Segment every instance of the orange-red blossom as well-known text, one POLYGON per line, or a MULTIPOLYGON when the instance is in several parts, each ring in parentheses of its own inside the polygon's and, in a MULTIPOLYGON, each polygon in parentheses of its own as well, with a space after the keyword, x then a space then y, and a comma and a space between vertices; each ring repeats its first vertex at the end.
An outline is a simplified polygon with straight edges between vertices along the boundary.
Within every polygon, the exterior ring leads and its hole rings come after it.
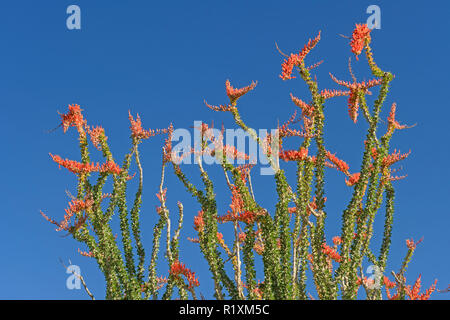
POLYGON ((170 272, 170 274, 175 276, 180 275, 184 275, 188 281, 188 285, 189 289, 193 289, 195 287, 199 286, 199 282, 194 273, 178 260, 171 265, 170 272))
POLYGON ((305 115, 311 118, 312 116, 313 118, 314 110, 314 106, 306 103, 300 99, 290 94, 291 98, 291 99, 297 107, 298 106, 302 111, 302 115, 305 116, 305 115))
POLYGON ((62 122, 62 127, 65 134, 66 132, 70 126, 75 126, 80 134, 84 132, 83 126, 85 125, 85 121, 83 118, 81 111, 82 111, 81 107, 78 104, 68 105, 69 111, 67 114, 60 114, 62 122))
POLYGON ((357 61, 358 59, 358 55, 361 54, 362 50, 364 49, 365 45, 370 43, 371 39, 370 32, 372 31, 368 28, 367 24, 356 24, 356 26, 352 34, 352 38, 350 43, 351 49, 351 51, 355 54, 357 61))
POLYGON ((408 249, 413 250, 415 250, 418 244, 422 242, 423 240, 423 238, 422 238, 416 242, 411 238, 412 239, 408 239, 406 240, 406 244, 408 248, 408 249))
POLYGON ((405 289, 406 294, 410 299, 411 300, 428 300, 430 297, 431 293, 435 291, 437 282, 437 280, 435 280, 434 284, 431 285, 431 287, 421 294, 420 292, 421 286, 421 276, 420 274, 416 281, 412 287, 409 284, 405 289))
POLYGON ((123 171, 114 161, 107 161, 102 165, 91 163, 82 163, 72 160, 67 159, 63 159, 57 155, 52 155, 50 152, 50 155, 55 162, 60 166, 64 167, 73 173, 78 174, 83 174, 95 172, 114 174, 119 174, 123 171))
MULTIPOLYGON (((64 218, 61 222, 57 222, 47 216, 41 211, 41 215, 48 221, 58 227, 55 231, 60 231, 62 230, 69 231, 70 227, 69 224, 72 217, 77 213, 88 210, 92 207, 93 203, 93 199, 87 199, 83 200, 77 199, 73 199, 69 204, 69 208, 65 209, 65 213, 64 218)), ((83 224, 86 218, 82 218, 77 221, 74 226, 76 228, 83 224)))
POLYGON ((313 49, 320 40, 321 33, 320 30, 318 34, 315 39, 310 39, 308 42, 298 54, 292 54, 286 59, 285 59, 282 65, 282 73, 279 77, 283 80, 286 80, 296 78, 292 74, 293 69, 297 64, 297 66, 302 64, 304 59, 309 52, 313 49))
POLYGON ((322 252, 333 260, 337 262, 341 262, 341 257, 337 250, 331 247, 324 243, 322 245, 322 252))
POLYGON ((388 118, 388 126, 389 130, 392 130, 397 129, 399 130, 404 129, 409 127, 406 125, 401 125, 396 119, 396 103, 393 103, 391 106, 390 112, 388 118))
POLYGON ((194 217, 194 229, 199 232, 202 232, 205 224, 204 225, 204 221, 203 217, 204 213, 203 210, 199 210, 201 211, 198 211, 198 215, 194 217))
MULTIPOLYGON (((231 210, 227 212, 227 214, 218 217, 218 221, 222 223, 230 221, 239 221, 244 222, 250 224, 256 221, 258 217, 265 214, 264 212, 254 212, 247 210, 245 210, 244 203, 243 199, 239 192, 238 188, 235 185, 232 190, 232 197, 230 206, 231 210)), ((245 184, 245 177, 244 175, 243 180, 245 184)))
POLYGON ((102 139, 104 139, 105 142, 107 139, 107 137, 105 135, 104 129, 100 126, 95 127, 89 128, 88 127, 88 132, 90 136, 92 143, 96 149, 101 150, 100 146, 101 140, 102 139))
POLYGON ((367 94, 371 94, 369 89, 382 83, 382 78, 374 79, 369 80, 358 83, 356 81, 352 83, 345 81, 337 79, 334 75, 330 73, 330 76, 334 82, 345 87, 350 90, 346 91, 335 91, 334 94, 328 93, 328 97, 349 95, 348 102, 348 109, 349 115, 353 122, 356 123, 358 114, 359 107, 359 103, 360 103, 358 94, 361 92, 367 94))
POLYGON ((346 182, 347 186, 352 186, 356 184, 359 181, 360 175, 359 171, 358 173, 355 173, 351 175, 350 176, 348 180, 346 178, 345 180, 345 184, 346 182))
POLYGON ((308 149, 302 147, 300 150, 289 150, 280 152, 279 155, 280 159, 284 160, 285 161, 300 161, 306 159, 306 158, 308 154, 308 149))
POLYGON ((169 132, 169 128, 163 129, 158 129, 154 130, 152 129, 146 130, 142 128, 142 123, 139 114, 137 114, 136 119, 135 121, 129 110, 129 113, 130 129, 132 133, 132 137, 136 139, 147 139, 154 136, 158 134, 167 133, 169 132))
POLYGON ((52 155, 50 152, 50 155, 55 162, 59 165, 59 168, 64 167, 70 171, 71 172, 77 174, 96 172, 99 170, 99 164, 89 163, 82 163, 72 160, 66 159, 62 159, 60 156, 56 155, 52 155))
MULTIPOLYGON (((437 280, 424 292, 420 294, 421 286, 421 275, 415 280, 414 286, 408 285, 404 287, 404 292, 410 300, 428 300, 432 294, 436 289, 437 280)), ((387 277, 384 277, 384 282, 386 289, 386 295, 389 300, 397 300, 400 296, 400 292, 399 288, 398 283, 390 281, 387 277), (395 294, 391 294, 390 289, 397 287, 397 291, 395 294)))
POLYGON ((335 165, 338 170, 348 175, 349 175, 349 168, 348 164, 344 161, 339 159, 333 154, 330 153, 332 152, 327 151, 326 153, 326 157, 335 165))
POLYGON ((235 101, 242 96, 256 87, 257 83, 252 81, 252 83, 248 86, 239 89, 237 88, 232 87, 230 81, 226 79, 226 92, 228 97, 229 97, 231 104, 234 104, 235 101))

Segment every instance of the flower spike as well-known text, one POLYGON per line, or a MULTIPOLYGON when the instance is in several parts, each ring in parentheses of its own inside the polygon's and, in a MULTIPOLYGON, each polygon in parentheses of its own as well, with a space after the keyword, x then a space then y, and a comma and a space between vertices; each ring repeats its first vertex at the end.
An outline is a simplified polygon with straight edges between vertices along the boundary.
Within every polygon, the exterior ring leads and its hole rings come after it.
MULTIPOLYGON (((315 47, 320 40, 321 34, 320 30, 318 34, 315 39, 310 39, 308 42, 298 54, 292 54, 286 59, 284 61, 282 65, 282 73, 279 77, 283 80, 286 80, 295 78, 292 73, 294 66, 298 66, 302 64, 304 59, 309 52, 315 47)), ((319 65, 317 64, 310 67, 313 68, 319 65)))
POLYGON ((226 80, 226 91, 232 105, 236 102, 236 100, 248 92, 252 90, 256 87, 257 83, 258 82, 251 81, 253 82, 249 85, 240 89, 235 88, 231 86, 230 80, 226 80))
POLYGON ((357 61, 358 59, 358 55, 361 54, 361 53, 365 46, 369 44, 371 40, 371 38, 370 34, 371 30, 367 27, 367 24, 356 24, 356 28, 354 30, 352 35, 352 39, 350 44, 351 48, 351 51, 355 54, 357 61))
POLYGON ((63 132, 66 133, 68 129, 68 128, 72 126, 77 128, 77 129, 80 134, 84 134, 84 130, 83 127, 85 126, 86 122, 83 117, 81 108, 78 104, 68 105, 69 111, 67 114, 60 114, 61 118, 61 124, 63 128, 63 132))

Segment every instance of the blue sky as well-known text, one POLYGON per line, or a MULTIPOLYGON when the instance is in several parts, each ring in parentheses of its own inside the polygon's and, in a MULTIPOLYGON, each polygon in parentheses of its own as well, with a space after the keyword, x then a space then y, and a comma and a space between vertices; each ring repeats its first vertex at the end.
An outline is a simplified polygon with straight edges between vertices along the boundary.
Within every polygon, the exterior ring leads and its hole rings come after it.
MULTIPOLYGON (((307 59, 307 63, 324 62, 316 71, 321 88, 338 88, 327 75, 330 71, 340 79, 351 80, 347 68, 350 52, 347 40, 338 34, 350 35, 355 23, 366 22, 368 5, 377 4, 381 9, 381 29, 372 31, 372 45, 378 65, 396 74, 383 114, 387 117, 387 107, 395 100, 399 122, 418 126, 396 133, 391 146, 412 155, 401 165, 408 178, 396 183, 396 212, 388 271, 398 269, 406 251, 405 239, 425 237, 416 252, 408 271, 409 280, 413 282, 421 272, 423 285, 427 287, 437 278, 440 289, 449 285, 450 239, 447 234, 450 218, 445 202, 449 194, 448 93, 450 65, 448 59, 449 4, 445 1, 420 2, 380 1, 188 1, 48 1, 16 1, 0 2, 0 106, 2 111, 0 133, 3 148, 0 164, 2 168, 0 242, 2 257, 0 268, 0 299, 87 299, 83 290, 67 290, 65 283, 67 275, 57 258, 78 265, 92 292, 99 298, 104 297, 103 277, 93 260, 79 255, 77 249, 86 249, 69 237, 63 237, 38 214, 42 209, 50 216, 61 219, 68 202, 65 189, 75 193, 75 178, 65 170, 59 170, 49 157, 48 152, 78 160, 75 133, 46 132, 60 124, 57 111, 65 112, 68 104, 77 103, 81 105, 90 124, 104 126, 116 159, 120 159, 129 147, 128 110, 140 114, 145 128, 162 128, 173 122, 176 127, 189 128, 195 119, 232 126, 229 114, 217 114, 204 107, 203 99, 215 105, 227 102, 223 83, 228 78, 237 88, 258 80, 257 88, 241 100, 241 116, 254 128, 276 128, 277 120, 286 121, 295 110, 288 93, 309 100, 305 86, 300 80, 283 81, 278 77, 282 58, 275 48, 275 41, 284 52, 296 52, 321 29, 322 40, 307 59), (71 3, 81 7, 81 30, 67 30, 66 25, 66 9, 71 3)), ((364 133, 367 127, 362 118, 356 125, 348 118, 346 99, 335 98, 326 108, 327 123, 325 133, 327 147, 358 170, 364 133)), ((195 235, 192 228, 193 218, 199 208, 171 173, 167 176, 168 198, 175 221, 177 200, 184 202, 185 210, 181 259, 199 275, 202 286, 199 291, 210 297, 212 287, 207 268, 196 245, 184 240, 195 235)), ((155 218, 156 192, 159 184, 161 138, 154 138, 141 146, 145 178, 144 203, 142 214, 143 238, 149 255, 155 218)), ((328 170, 327 209, 329 219, 326 227, 329 237, 339 234, 341 213, 352 193, 340 174, 328 170)), ((271 176, 254 176, 256 197, 269 208, 274 205, 274 184, 271 176)), ((369 78, 364 57, 352 65, 359 79, 369 78)), ((222 213, 228 209, 230 194, 218 194, 222 213)), ((186 167, 186 172, 198 180, 195 168, 186 167)), ((448 299, 449 295, 435 293, 433 299, 448 299)), ((383 223, 380 215, 376 225, 380 233, 383 223)), ((160 265, 160 273, 165 274, 165 264, 160 265)))

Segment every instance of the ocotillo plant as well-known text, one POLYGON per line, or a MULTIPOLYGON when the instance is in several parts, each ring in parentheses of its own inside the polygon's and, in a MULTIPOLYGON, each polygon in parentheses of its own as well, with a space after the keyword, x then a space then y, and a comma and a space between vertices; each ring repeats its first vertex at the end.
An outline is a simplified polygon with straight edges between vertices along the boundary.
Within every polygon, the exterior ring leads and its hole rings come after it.
POLYGON ((189 239, 197 244, 208 265, 214 287, 213 296, 218 299, 310 299, 314 296, 320 299, 356 299, 361 288, 367 299, 428 299, 435 289, 436 281, 426 292, 420 293, 421 281, 420 275, 413 285, 407 285, 405 272, 418 242, 407 240, 407 252, 399 271, 385 277, 393 226, 395 181, 405 177, 396 175, 392 165, 406 158, 409 154, 390 149, 391 138, 396 131, 409 128, 396 120, 396 103, 391 104, 386 130, 380 135, 381 111, 387 97, 393 74, 380 68, 375 62, 371 47, 371 32, 365 24, 356 25, 351 38, 350 47, 356 58, 364 51, 373 80, 358 82, 349 65, 352 81, 340 80, 330 74, 333 81, 344 90, 320 88, 311 71, 321 63, 306 66, 305 59, 320 41, 320 33, 306 44, 300 52, 285 56, 280 77, 283 81, 300 76, 312 95, 305 101, 291 94, 291 100, 302 115, 297 120, 296 113, 273 133, 262 136, 248 127, 240 115, 238 103, 240 97, 253 90, 258 83, 236 90, 227 79, 225 84, 229 102, 215 106, 204 102, 212 110, 231 114, 237 126, 257 142, 272 167, 277 194, 275 212, 270 212, 256 201, 251 182, 251 173, 254 163, 235 165, 235 159, 249 160, 250 156, 223 142, 224 132, 203 124, 198 127, 201 138, 200 145, 179 154, 172 145, 173 126, 158 130, 144 130, 139 115, 135 119, 130 112, 131 148, 120 167, 111 151, 103 128, 89 126, 79 105, 69 105, 68 113, 60 115, 63 132, 74 126, 78 132, 81 161, 69 160, 50 154, 54 161, 78 177, 77 194, 70 202, 63 221, 57 222, 40 212, 49 221, 57 226, 57 231, 65 230, 90 250, 81 254, 95 259, 105 278, 107 299, 170 299, 175 297, 196 299, 199 282, 195 274, 182 263, 178 245, 183 221, 183 205, 179 203, 178 223, 173 235, 164 184, 166 169, 170 167, 185 189, 197 200, 201 209, 192 221, 199 238, 189 239), (356 124, 359 111, 368 125, 360 167, 350 170, 349 165, 334 154, 324 142, 325 106, 328 99, 346 97, 349 116, 356 124), (156 210, 153 243, 149 256, 141 242, 140 208, 143 200, 142 189, 143 174, 139 150, 140 142, 158 134, 167 134, 162 154, 162 168, 158 196, 160 203, 156 210), (325 172, 327 168, 336 169, 346 176, 345 184, 354 190, 342 217, 341 234, 333 237, 333 244, 326 243, 325 227, 327 219, 325 188, 325 172), (223 170, 226 183, 222 188, 211 178, 203 164, 202 156, 213 156, 223 170), (182 169, 183 158, 194 155, 203 185, 194 185, 182 169), (133 204, 127 203, 128 182, 134 177, 129 173, 132 160, 137 164, 139 181, 133 204), (385 212, 381 248, 373 248, 374 220, 380 211, 385 212), (297 163, 295 188, 290 185, 279 160, 297 163), (231 193, 230 211, 219 213, 216 194, 227 190, 231 193), (169 269, 167 276, 158 275, 157 264, 159 253, 164 247, 169 269), (104 155, 104 164, 90 162, 89 141, 104 155), (377 270, 375 277, 366 278, 363 273, 363 261, 369 261, 377 270), (232 223, 234 231, 228 246, 227 237, 218 230, 223 223, 232 223), (302 138, 297 149, 285 149, 283 143, 289 137, 302 138), (111 220, 118 217, 120 223, 120 239, 113 232, 111 220), (255 260, 262 259, 263 279, 257 279, 255 260), (371 107, 365 98, 379 87, 377 98, 371 107), (103 191, 108 178, 112 179, 113 185, 110 194, 103 191), (301 121, 302 129, 293 129, 292 125, 301 121), (313 283, 314 293, 307 290, 307 283, 313 283))

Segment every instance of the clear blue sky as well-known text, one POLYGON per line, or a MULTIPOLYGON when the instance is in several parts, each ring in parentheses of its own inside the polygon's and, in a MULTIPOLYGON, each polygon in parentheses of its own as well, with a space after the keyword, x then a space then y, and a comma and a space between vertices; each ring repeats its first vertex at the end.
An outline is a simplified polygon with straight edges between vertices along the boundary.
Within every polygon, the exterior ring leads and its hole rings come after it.
MULTIPOLYGON (((229 114, 215 114, 203 106, 203 98, 214 104, 226 103, 224 83, 227 78, 237 87, 249 84, 251 80, 259 80, 258 87, 241 101, 242 116, 253 128, 274 128, 278 122, 289 118, 295 108, 289 98, 290 91, 308 101, 304 83, 298 80, 283 81, 278 77, 282 58, 275 48, 275 42, 286 52, 297 51, 322 29, 322 41, 308 57, 310 63, 325 60, 316 72, 322 88, 338 88, 329 78, 328 72, 333 72, 338 78, 351 80, 346 67, 350 53, 348 41, 338 34, 350 35, 355 23, 366 22, 366 7, 375 3, 381 7, 382 28, 373 32, 373 47, 378 65, 396 74, 383 116, 387 116, 386 107, 396 101, 399 122, 418 126, 396 133, 392 146, 406 152, 411 148, 412 154, 401 165, 408 178, 395 183, 397 193, 392 248, 387 270, 398 270, 406 251, 405 238, 423 239, 409 267, 408 278, 412 282, 422 272, 423 285, 427 287, 437 278, 439 288, 445 288, 450 282, 450 239, 447 233, 450 220, 447 198, 449 194, 448 92, 449 84, 448 39, 450 6, 448 1, 291 1, 82 1, 16 1, 0 2, 0 91, 2 155, 0 161, 2 170, 0 240, 0 299, 88 299, 83 290, 68 290, 65 285, 67 275, 57 258, 77 264, 94 294, 99 298, 104 297, 103 277, 93 260, 80 256, 76 248, 86 249, 69 237, 63 237, 38 214, 41 209, 51 216, 61 220, 68 201, 65 190, 75 191, 75 178, 66 171, 58 169, 48 156, 49 152, 78 160, 74 132, 63 135, 61 130, 45 133, 59 124, 58 110, 63 113, 71 102, 81 105, 90 124, 103 126, 118 160, 129 147, 128 110, 140 114, 146 128, 166 127, 172 121, 176 127, 188 128, 197 120, 231 123, 229 114), (66 9, 71 3, 81 6, 82 30, 66 29, 66 9)), ((366 128, 362 118, 355 126, 347 116, 346 98, 336 98, 327 108, 326 144, 330 150, 346 160, 356 171, 361 157, 361 140, 366 128)), ((195 236, 192 225, 198 207, 170 173, 167 178, 168 198, 174 221, 176 217, 176 201, 181 200, 186 206, 181 259, 200 276, 201 292, 208 297, 211 292, 210 276, 197 246, 185 240, 187 236, 195 236)), ((160 170, 161 138, 154 138, 141 146, 145 176, 143 219, 145 245, 150 251, 160 170)), ((327 233, 330 237, 339 234, 341 214, 351 194, 341 175, 328 170, 327 233)), ((256 195, 267 207, 273 206, 274 186, 272 177, 257 176, 256 195)), ((363 57, 353 68, 360 79, 369 78, 363 57)), ((229 193, 219 195, 219 210, 228 210, 229 193)), ((435 293, 434 299, 450 298, 448 295, 435 293)), ((194 168, 186 168, 188 174, 197 174, 194 168)), ((376 225, 379 233, 383 222, 380 218, 376 225)), ((165 275, 165 265, 161 264, 160 273, 165 275)))

